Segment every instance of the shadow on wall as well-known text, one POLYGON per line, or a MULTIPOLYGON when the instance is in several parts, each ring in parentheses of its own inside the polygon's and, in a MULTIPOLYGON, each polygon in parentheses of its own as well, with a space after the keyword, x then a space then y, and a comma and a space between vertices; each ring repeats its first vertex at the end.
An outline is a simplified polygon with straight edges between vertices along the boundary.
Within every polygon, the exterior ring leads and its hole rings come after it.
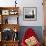
POLYGON ((32 28, 36 33, 38 38, 41 43, 43 42, 43 35, 42 37, 43 33, 42 35, 43 29, 42 31, 42 26, 21 26, 20 28, 19 35, 20 43, 22 39, 25 32, 28 28, 32 28))

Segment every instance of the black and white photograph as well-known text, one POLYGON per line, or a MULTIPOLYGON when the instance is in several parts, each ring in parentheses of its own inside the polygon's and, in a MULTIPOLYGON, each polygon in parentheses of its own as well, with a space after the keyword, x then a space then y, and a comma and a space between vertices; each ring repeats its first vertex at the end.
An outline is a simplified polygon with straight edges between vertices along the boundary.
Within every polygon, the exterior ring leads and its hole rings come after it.
POLYGON ((37 17, 37 8, 35 7, 23 7, 23 12, 24 20, 31 20, 34 21, 38 19, 36 19, 37 17))

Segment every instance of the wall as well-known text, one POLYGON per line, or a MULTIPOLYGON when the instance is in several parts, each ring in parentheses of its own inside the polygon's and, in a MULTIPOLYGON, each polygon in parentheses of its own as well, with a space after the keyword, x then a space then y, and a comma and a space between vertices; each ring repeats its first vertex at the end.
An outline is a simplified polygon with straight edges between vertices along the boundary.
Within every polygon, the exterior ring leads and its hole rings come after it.
MULTIPOLYGON (((20 26, 43 26, 44 23, 43 22, 44 19, 43 12, 42 0, 34 0, 36 1, 32 0, 19 0, 21 1, 17 0, 17 2, 18 4, 16 5, 20 7, 20 11, 19 9, 20 13, 19 22, 20 26), (37 20, 35 21, 24 21, 23 18, 23 7, 36 7, 37 9, 37 20)), ((8 0, 10 1, 6 0, 0 0, 0 6, 2 7, 6 6, 4 7, 15 6, 15 5, 14 1, 16 0, 8 0)))
POLYGON ((36 1, 32 0, 28 1, 24 0, 21 4, 22 8, 21 6, 21 14, 19 19, 21 20, 20 23, 21 26, 43 26, 43 11, 42 0, 34 0, 36 1), (37 9, 37 21, 24 21, 23 18, 23 7, 36 7, 37 9))

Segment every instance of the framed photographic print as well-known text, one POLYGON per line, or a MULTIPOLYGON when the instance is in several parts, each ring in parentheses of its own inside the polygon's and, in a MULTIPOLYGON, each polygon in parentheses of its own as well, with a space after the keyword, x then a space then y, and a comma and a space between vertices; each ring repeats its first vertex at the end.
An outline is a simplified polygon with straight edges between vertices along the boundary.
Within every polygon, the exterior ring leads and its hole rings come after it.
POLYGON ((9 15, 9 10, 2 10, 2 15, 9 15))
POLYGON ((23 7, 23 18, 24 20, 28 20, 29 22, 29 20, 33 21, 37 20, 37 8, 35 7, 23 7))
POLYGON ((10 10, 10 13, 8 14, 12 15, 16 15, 17 13, 18 12, 14 10, 10 10))

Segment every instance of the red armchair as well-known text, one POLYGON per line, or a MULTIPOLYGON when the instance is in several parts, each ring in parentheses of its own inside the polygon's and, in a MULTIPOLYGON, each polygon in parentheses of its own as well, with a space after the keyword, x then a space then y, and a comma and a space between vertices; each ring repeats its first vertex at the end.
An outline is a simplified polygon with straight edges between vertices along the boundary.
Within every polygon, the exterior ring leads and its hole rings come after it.
MULTIPOLYGON (((34 38, 36 38, 36 40, 37 41, 36 44, 34 46, 41 46, 40 42, 37 39, 36 37, 37 37, 36 33, 33 31, 33 29, 30 28, 26 30, 25 34, 24 34, 24 37, 22 38, 21 46, 27 46, 28 42, 26 43, 25 40, 27 40, 28 39, 29 40, 29 38, 32 38, 32 35, 34 38)), ((28 45, 31 46, 31 45, 28 45)), ((31 43, 30 44, 31 44, 31 43)), ((33 45, 32 46, 33 46, 33 45)))

